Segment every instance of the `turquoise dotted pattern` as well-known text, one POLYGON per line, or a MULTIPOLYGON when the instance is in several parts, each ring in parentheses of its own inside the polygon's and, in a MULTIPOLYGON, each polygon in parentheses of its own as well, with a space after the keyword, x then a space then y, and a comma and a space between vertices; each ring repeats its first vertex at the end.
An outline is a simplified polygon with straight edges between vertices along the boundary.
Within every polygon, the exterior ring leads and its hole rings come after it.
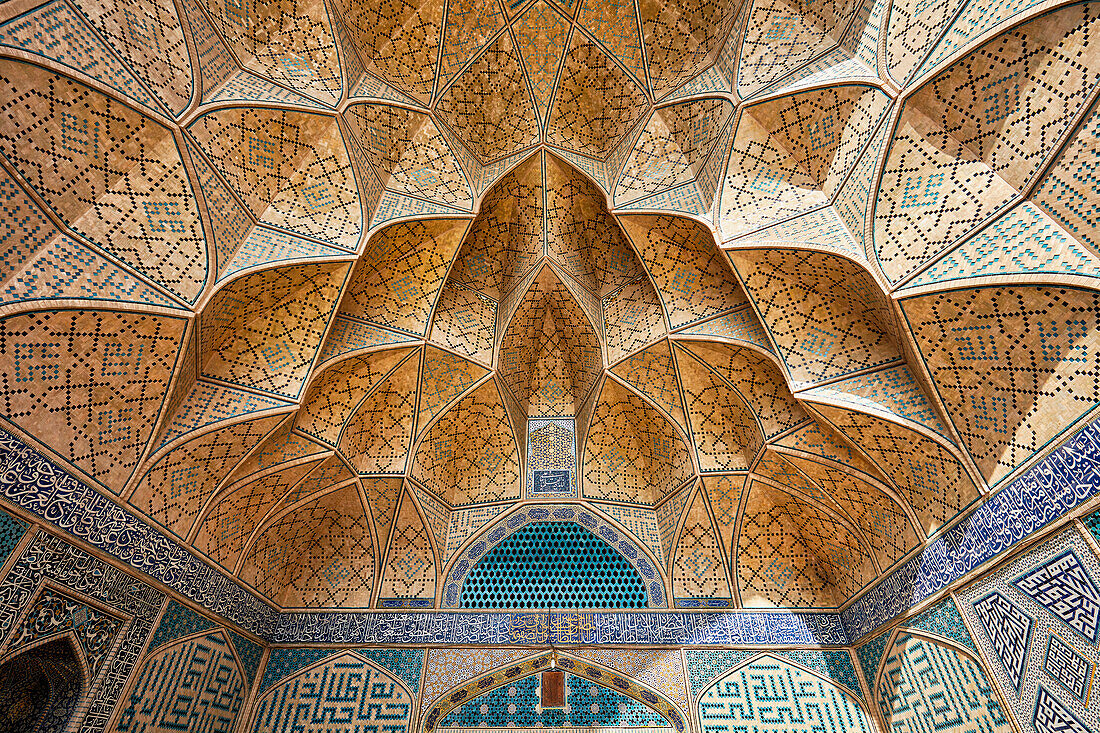
POLYGON ((464 608, 644 608, 647 602, 645 586, 641 577, 629 562, 604 541, 579 525, 569 522, 536 522, 520 529, 491 550, 474 565, 463 585, 460 604, 464 608))

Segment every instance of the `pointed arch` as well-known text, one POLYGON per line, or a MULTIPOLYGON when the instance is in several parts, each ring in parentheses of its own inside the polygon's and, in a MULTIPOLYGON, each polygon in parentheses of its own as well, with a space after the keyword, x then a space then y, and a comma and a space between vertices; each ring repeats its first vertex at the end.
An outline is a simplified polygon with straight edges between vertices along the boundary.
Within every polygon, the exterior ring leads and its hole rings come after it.
POLYGON ((9 730, 63 730, 71 722, 79 704, 92 682, 87 663, 73 632, 69 632, 39 640, 0 663, 0 710, 4 710, 9 723, 14 726, 9 730))
POLYGON ((396 733, 411 727, 415 694, 404 681, 389 672, 376 662, 350 649, 333 653, 281 680, 261 693, 253 707, 254 713, 250 730, 254 732, 294 730, 304 733, 320 733, 331 729, 331 717, 325 712, 337 703, 346 716, 341 720, 354 730, 379 728, 396 733))
MULTIPOLYGON (((486 693, 549 668, 553 654, 547 651, 502 667, 467 681, 439 696, 421 716, 421 733, 434 733, 447 714, 465 702, 486 693)), ((558 667, 566 672, 615 690, 641 703, 660 714, 679 733, 686 731, 685 715, 666 696, 646 684, 621 673, 601 666, 593 662, 560 651, 556 653, 558 667)))
POLYGON ((507 538, 522 528, 534 523, 551 522, 576 523, 607 543, 634 568, 644 583, 649 607, 665 607, 667 603, 665 591, 666 584, 659 560, 655 560, 643 544, 578 503, 546 504, 526 505, 499 516, 480 531, 455 558, 447 571, 442 597, 442 607, 457 607, 466 580, 476 563, 507 538))
POLYGON ((983 664, 974 652, 909 629, 896 629, 874 679, 869 684, 887 729, 894 730, 911 726, 915 729, 926 728, 927 722, 919 719, 934 712, 954 716, 957 721, 955 728, 960 733, 1011 733, 1014 729, 1004 704, 987 674, 983 664))
POLYGON ((185 719, 193 730, 216 729, 230 730, 237 724, 247 693, 247 677, 226 634, 220 628, 180 640, 160 648, 147 657, 135 676, 127 695, 120 704, 114 726, 121 733, 150 729, 158 730, 180 719, 185 719))
POLYGON ((758 733, 808 733, 815 730, 842 730, 875 733, 879 730, 871 713, 852 691, 815 671, 778 655, 749 653, 733 667, 708 685, 697 697, 699 722, 704 729, 721 726, 758 733))

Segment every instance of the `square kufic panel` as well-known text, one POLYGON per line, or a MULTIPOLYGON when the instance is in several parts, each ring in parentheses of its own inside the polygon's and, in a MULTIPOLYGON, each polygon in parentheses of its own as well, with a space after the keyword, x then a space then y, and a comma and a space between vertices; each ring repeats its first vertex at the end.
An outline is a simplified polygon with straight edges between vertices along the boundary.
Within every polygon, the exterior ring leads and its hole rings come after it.
POLYGON ((1095 674, 1100 655, 1091 635, 1100 614, 1100 594, 1096 590, 1100 572, 1100 563, 1077 530, 1068 529, 973 585, 959 595, 959 606, 970 625, 990 671, 1023 732, 1072 731, 1096 730, 1100 725, 1100 708, 1095 701, 1095 674))
POLYGON ((532 419, 528 421, 527 458, 527 494, 528 498, 547 497, 573 497, 577 495, 576 473, 577 467, 575 421, 570 419, 532 419))

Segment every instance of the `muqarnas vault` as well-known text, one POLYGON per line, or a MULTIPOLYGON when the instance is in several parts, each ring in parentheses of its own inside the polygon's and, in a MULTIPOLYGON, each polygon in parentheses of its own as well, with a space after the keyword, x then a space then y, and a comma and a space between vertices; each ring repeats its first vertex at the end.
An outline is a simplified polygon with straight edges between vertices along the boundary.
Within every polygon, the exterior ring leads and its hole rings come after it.
POLYGON ((0 13, 0 732, 444 733, 533 729, 604 732, 1100 733, 1095 674, 1100 657, 1100 142, 1100 3, 954 0, 394 0, 6 0, 0 13))

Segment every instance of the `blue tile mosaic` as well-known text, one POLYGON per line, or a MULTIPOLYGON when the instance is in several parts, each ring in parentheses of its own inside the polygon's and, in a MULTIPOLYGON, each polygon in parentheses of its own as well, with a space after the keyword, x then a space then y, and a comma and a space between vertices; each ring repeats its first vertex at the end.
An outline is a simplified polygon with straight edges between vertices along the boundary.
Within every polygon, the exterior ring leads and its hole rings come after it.
POLYGON ((850 733, 874 733, 877 727, 870 715, 838 687, 774 656, 765 655, 727 674, 706 689, 699 701, 699 717, 704 731, 755 731, 777 733, 781 731, 846 731, 850 733))
POLYGON ((322 648, 279 648, 271 650, 257 694, 261 695, 279 681, 308 666, 318 661, 342 652, 338 649, 322 648))
POLYGON ((29 524, 0 510, 0 567, 4 564, 26 532, 29 524))
POLYGON ((404 613, 338 612, 290 613, 280 615, 278 621, 265 638, 276 644, 300 644, 305 643, 443 645, 480 644, 500 645, 564 643, 623 645, 651 644, 666 645, 797 644, 845 645, 847 641, 838 613, 750 612, 673 612, 651 611, 624 612, 518 611, 514 612, 408 612, 404 613))
POLYGON ((758 653, 754 651, 700 650, 685 650, 685 654, 692 698, 694 698, 713 681, 729 670, 758 653))
POLYGON ((850 653, 845 650, 789 650, 791 651, 773 652, 775 656, 785 658, 795 662, 845 687, 863 700, 864 694, 857 680, 850 653))
POLYGON ((263 647, 230 630, 229 634, 230 638, 244 669, 247 684, 250 686, 255 679, 260 663, 263 652, 263 647))
POLYGON ((1001 662, 1015 690, 1019 694, 1025 671, 1028 649, 1035 620, 999 591, 993 591, 972 605, 977 616, 992 646, 997 657, 1001 662))
POLYGON ((346 650, 332 655, 324 662, 289 679, 258 699, 251 730, 255 733, 269 733, 273 731, 339 731, 343 733, 405 733, 412 725, 413 697, 386 672, 376 668, 346 650))
POLYGON ((949 598, 904 624, 911 629, 921 630, 953 640, 959 644, 977 653, 977 649, 953 600, 949 598))
POLYGON ((170 599, 149 643, 149 649, 154 650, 166 643, 180 639, 186 636, 211 629, 216 625, 213 621, 174 600, 170 599))
POLYGON ((238 671, 226 638, 219 631, 168 646, 145 660, 115 723, 117 733, 141 733, 184 729, 188 731, 233 731, 247 696, 247 686, 238 671))
POLYGON ((876 675, 892 631, 885 631, 864 644, 857 649, 857 655, 865 680, 869 687, 874 688, 876 675))
POLYGON ((377 663, 382 667, 396 676, 408 685, 409 689, 415 693, 419 688, 421 673, 426 652, 422 649, 357 649, 357 654, 377 663))
POLYGON ((1100 630, 1100 589, 1074 551, 1070 549, 1013 581, 1013 585, 1063 621, 1067 626, 1083 636, 1091 643, 1096 643, 1100 630))

